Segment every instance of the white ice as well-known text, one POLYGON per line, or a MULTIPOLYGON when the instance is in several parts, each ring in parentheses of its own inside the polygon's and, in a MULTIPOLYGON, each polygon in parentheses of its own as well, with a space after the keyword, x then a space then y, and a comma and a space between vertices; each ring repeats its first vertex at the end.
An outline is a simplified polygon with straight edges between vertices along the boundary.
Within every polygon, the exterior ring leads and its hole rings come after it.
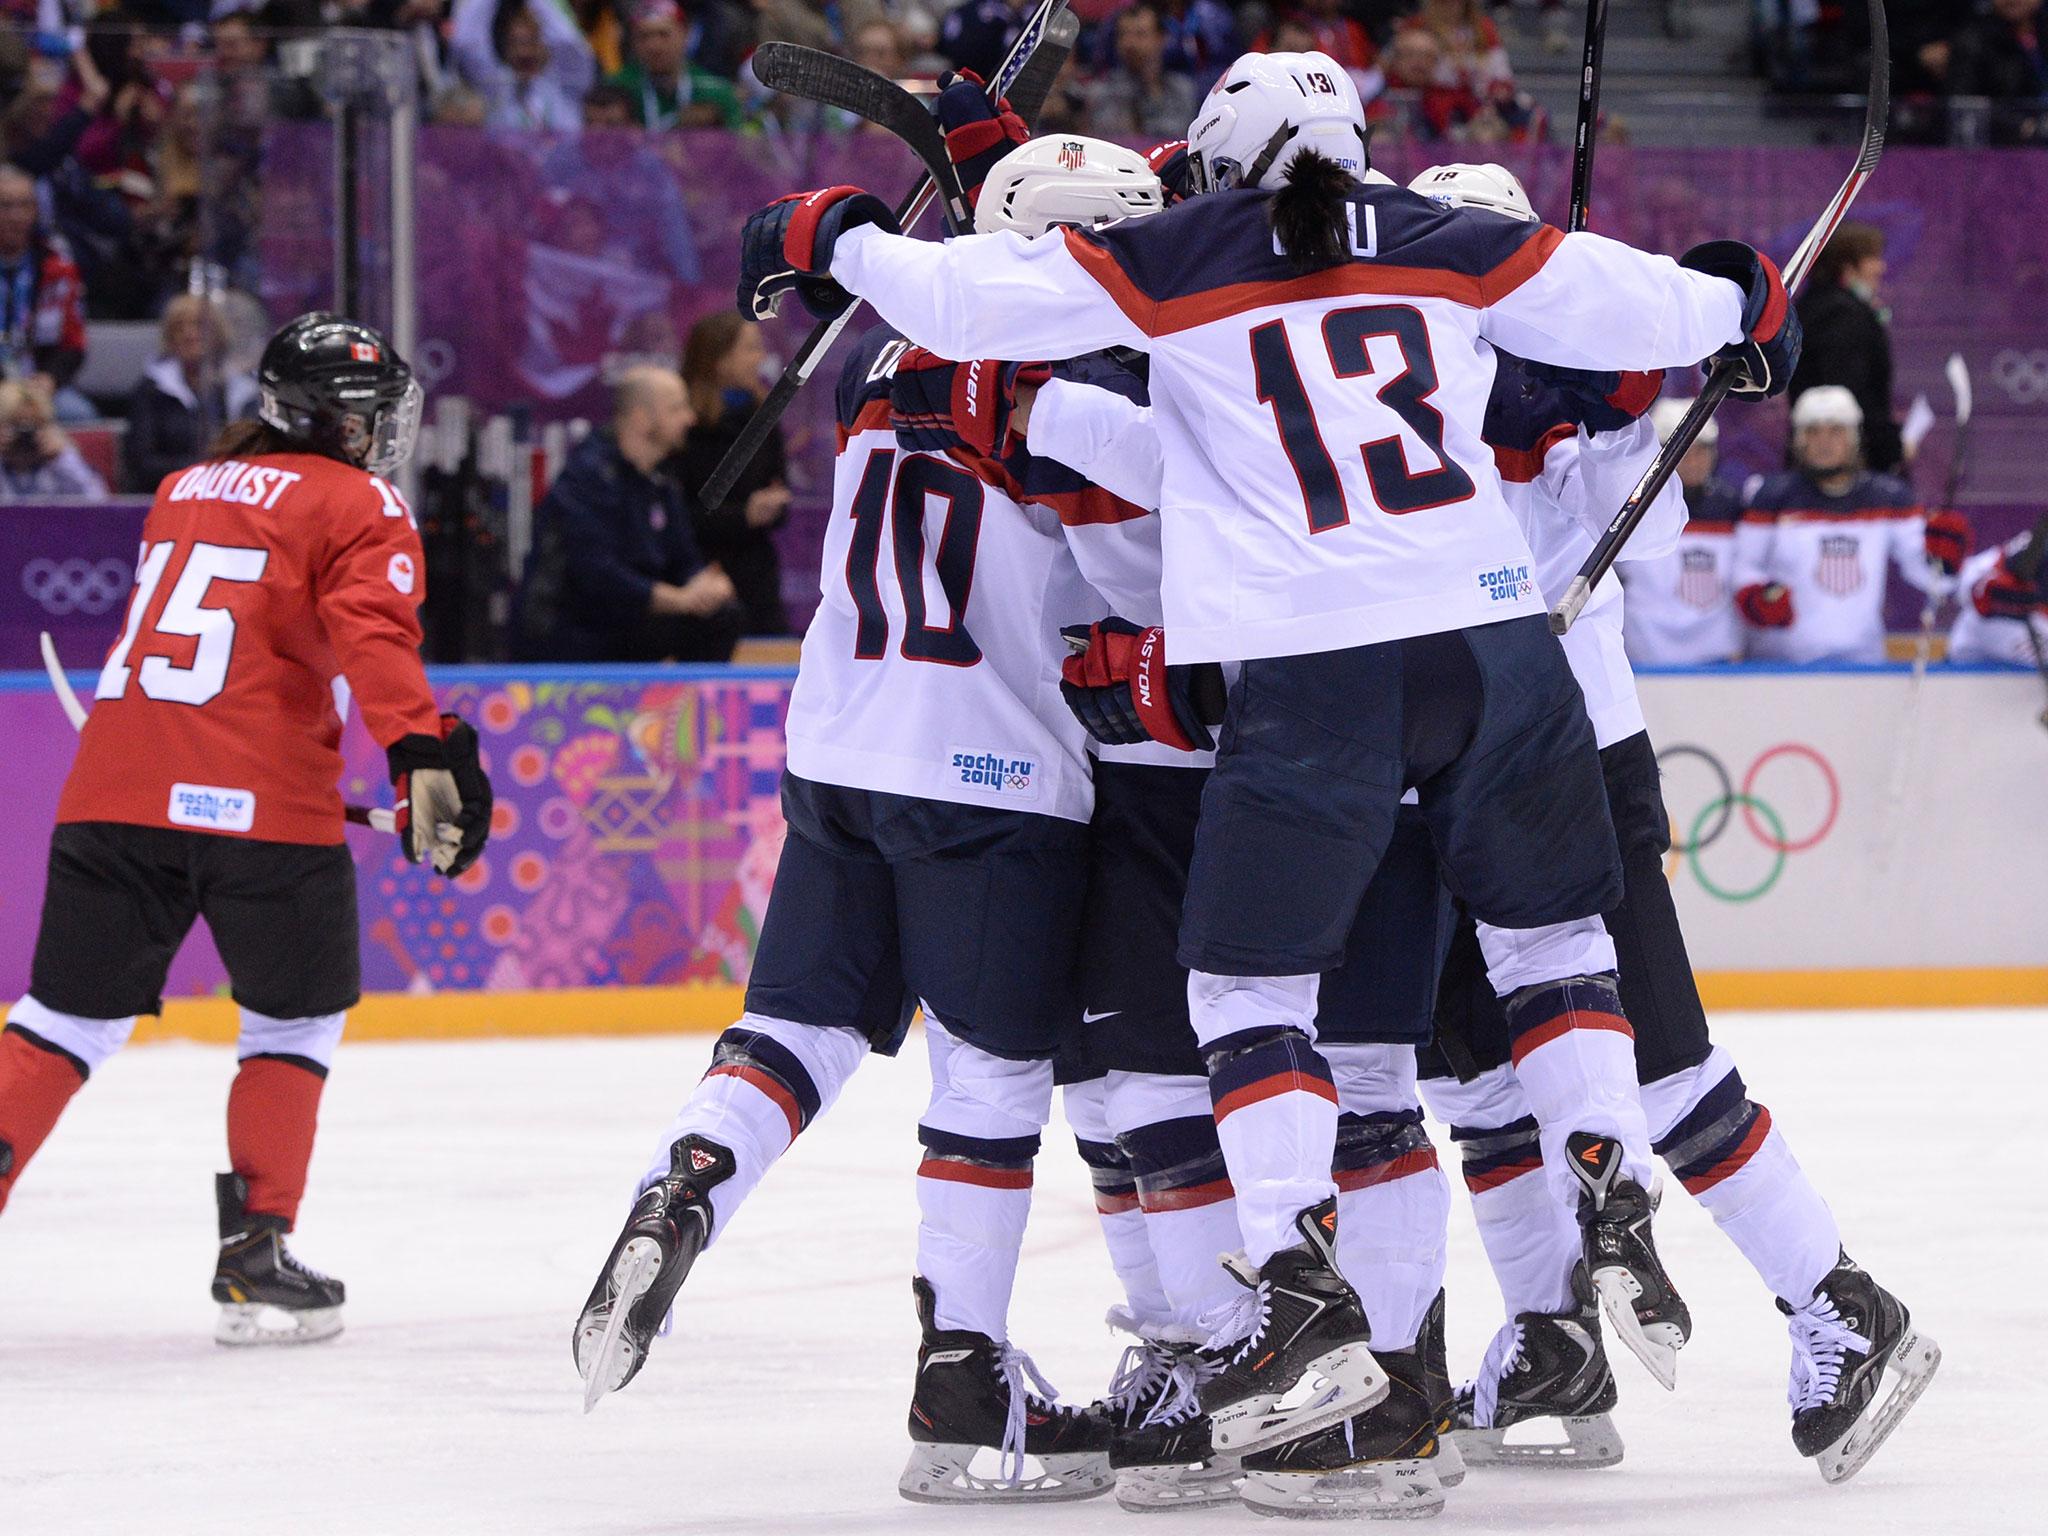
MULTIPOLYGON (((707 1060, 707 1038, 674 1038, 344 1047, 330 1086, 298 1251, 349 1283, 348 1330, 337 1342, 295 1350, 227 1351, 211 1343, 212 1172, 220 1165, 228 1053, 184 1045, 134 1049, 108 1066, 79 1098, 0 1218, 0 1536, 160 1536, 239 1529, 302 1536, 604 1536, 981 1531, 1052 1536, 1130 1527, 1110 1501, 1030 1510, 930 1510, 896 1496, 915 1334, 910 1304, 915 1119, 927 1088, 915 1041, 902 1062, 873 1061, 770 1179, 684 1288, 677 1327, 636 1382, 584 1417, 568 1334, 652 1143, 707 1060)), ((1472 1474, 1435 1530, 1655 1536, 2048 1530, 2042 1281, 2048 1218, 2039 1190, 2041 1084, 2048 1079, 2048 1012, 1724 1015, 1716 1030, 1835 1209, 1852 1250, 1945 1346, 1942 1374, 1860 1478, 1832 1490, 1790 1449, 1784 1400, 1787 1336, 1762 1287, 1684 1193, 1673 1190, 1659 1234, 1698 1323, 1673 1396, 1620 1358, 1627 1462, 1610 1472, 1472 1474)), ((1097 1321, 1113 1296, 1082 1169, 1058 1128, 1046 1140, 1014 1333, 1072 1399, 1100 1391, 1119 1346, 1097 1321)), ((1453 1372, 1471 1370, 1498 1314, 1461 1196, 1450 1281, 1453 1372)), ((1144 1519, 1270 1534, 1274 1527, 1233 1509, 1144 1519)))

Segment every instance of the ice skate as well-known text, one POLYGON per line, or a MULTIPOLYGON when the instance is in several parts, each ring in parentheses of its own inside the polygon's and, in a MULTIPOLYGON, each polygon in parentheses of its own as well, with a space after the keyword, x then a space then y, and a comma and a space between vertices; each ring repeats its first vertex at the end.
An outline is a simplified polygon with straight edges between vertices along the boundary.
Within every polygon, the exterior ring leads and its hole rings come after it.
POLYGON ((1112 1423, 1110 1466, 1115 1474, 1117 1502, 1129 1512, 1146 1513, 1234 1502, 1241 1468, 1238 1457, 1214 1454, 1207 1417, 1200 1408, 1199 1385, 1219 1368, 1220 1362, 1192 1344, 1149 1339, 1128 1349, 1110 1392, 1100 1406, 1112 1423))
POLYGON ((1690 1312, 1674 1288, 1656 1252, 1650 1225, 1655 1203, 1643 1187, 1623 1174, 1621 1143, 1610 1137, 1574 1132, 1567 1139, 1567 1162, 1583 1187, 1578 1215, 1584 1238, 1585 1265, 1601 1310, 1618 1338, 1667 1390, 1675 1390, 1677 1352, 1691 1336, 1690 1312))
POLYGON ((1456 1390, 1448 1375, 1445 1315, 1446 1294, 1440 1289, 1424 1319, 1419 1335, 1427 1391, 1436 1417, 1438 1438, 1437 1475, 1440 1487, 1451 1488, 1463 1483, 1467 1466, 1460 1447, 1452 1436, 1456 1403, 1456 1390))
POLYGON ((672 1145, 670 1172, 643 1191, 603 1267, 576 1324, 572 1340, 574 1358, 585 1385, 584 1406, 588 1413, 605 1393, 619 1390, 638 1373, 684 1279, 710 1236, 712 1221, 709 1190, 734 1172, 733 1154, 725 1147, 693 1134, 681 1137, 672 1145))
POLYGON ((1610 1416, 1618 1395, 1601 1339, 1598 1312, 1581 1266, 1573 1278, 1580 1306, 1560 1314, 1523 1313, 1497 1333, 1486 1354, 1478 1378, 1459 1392, 1452 1438, 1470 1465, 1582 1469, 1612 1466, 1622 1459, 1624 1447, 1610 1416), (1510 1443, 1507 1432, 1520 1424, 1553 1421, 1562 1429, 1564 1439, 1510 1443))
MULTIPOLYGON (((1356 1294, 1338 1273, 1334 1257, 1337 1212, 1334 1197, 1299 1213, 1294 1221, 1304 1240, 1273 1255, 1261 1269, 1253 1270, 1240 1255, 1225 1258, 1226 1267, 1249 1289, 1240 1315, 1251 1325, 1216 1376, 1202 1388, 1201 1403, 1210 1416, 1213 1448, 1240 1456, 1308 1435, 1359 1414, 1388 1395, 1388 1377, 1368 1349, 1368 1325, 1356 1294)), ((1232 1341, 1220 1335, 1213 1343, 1220 1348, 1232 1341)))
POLYGON ((1792 1437, 1799 1454, 1814 1458, 1826 1483, 1844 1483, 1866 1464, 1927 1387, 1942 1358, 1938 1343, 1913 1328, 1908 1310, 1843 1253, 1808 1302, 1796 1309, 1780 1299, 1778 1306, 1788 1317, 1793 1349, 1789 1396, 1793 1414, 1792 1437), (1880 1396, 1888 1370, 1894 1374, 1890 1389, 1880 1396))
POLYGON ((971 1330, 940 1330, 935 1322, 936 1296, 921 1275, 912 1282, 922 1332, 917 1377, 908 1415, 913 1450, 898 1483, 904 1498, 925 1503, 1048 1502, 1091 1498, 1111 1490, 1114 1479, 1109 1460, 1113 1424, 1101 1408, 1078 1409, 1056 1406, 1054 1392, 1024 1353, 971 1330))
POLYGON ((1406 1349, 1378 1354, 1390 1388, 1373 1407, 1334 1426, 1245 1457, 1240 1497, 1255 1513, 1282 1518, 1406 1520, 1428 1518, 1440 1513, 1444 1504, 1440 1475, 1439 1405, 1434 1398, 1425 1339, 1406 1349))
POLYGON ((222 1304, 215 1332, 217 1343, 234 1346, 301 1344, 330 1339, 342 1332, 345 1285, 303 1266, 289 1251, 284 1240, 290 1224, 284 1218, 246 1212, 247 1181, 236 1173, 216 1175, 220 1246, 212 1286, 213 1299, 222 1304))

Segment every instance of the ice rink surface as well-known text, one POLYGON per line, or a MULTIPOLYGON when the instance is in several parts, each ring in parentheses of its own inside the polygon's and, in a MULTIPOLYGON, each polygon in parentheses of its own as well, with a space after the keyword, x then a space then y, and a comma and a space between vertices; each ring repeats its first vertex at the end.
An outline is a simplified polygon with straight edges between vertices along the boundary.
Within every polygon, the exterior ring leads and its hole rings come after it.
MULTIPOLYGON (((1135 1531, 1276 1529, 1239 1508, 1137 1518, 1103 1501, 1009 1510, 920 1508, 895 1494, 916 1333, 910 1305, 915 1118, 928 1083, 917 1035, 901 1062, 873 1061, 763 1187, 683 1290, 677 1326, 636 1382, 585 1418, 568 1345, 573 1320, 655 1139, 707 1060, 704 1038, 344 1047, 331 1082, 297 1252, 349 1284, 347 1333, 309 1349, 230 1352, 211 1343, 212 1173, 221 1165, 229 1052, 181 1045, 134 1049, 108 1066, 74 1105, 0 1220, 0 1532, 8 1536, 165 1536, 230 1529, 321 1536, 602 1536, 1135 1531)), ((1621 1356, 1623 1466, 1593 1473, 1472 1474, 1432 1530, 1652 1536, 2038 1531, 2048 1528, 2042 1270, 2048 1247, 2036 1132, 2048 1066, 2048 1013, 1724 1015, 1715 1028, 1837 1212, 1851 1249, 1942 1343, 1946 1361, 1927 1396, 1859 1479, 1831 1490, 1788 1444, 1784 1326, 1758 1282, 1681 1191, 1667 1200, 1659 1236, 1698 1325, 1672 1397, 1621 1356)), ((1014 1332, 1069 1399, 1101 1391, 1120 1345, 1097 1321, 1114 1296, 1081 1165, 1058 1129, 1042 1156, 1014 1332)), ((1453 1374, 1471 1372, 1499 1311, 1460 1195, 1449 1285, 1453 1374)))

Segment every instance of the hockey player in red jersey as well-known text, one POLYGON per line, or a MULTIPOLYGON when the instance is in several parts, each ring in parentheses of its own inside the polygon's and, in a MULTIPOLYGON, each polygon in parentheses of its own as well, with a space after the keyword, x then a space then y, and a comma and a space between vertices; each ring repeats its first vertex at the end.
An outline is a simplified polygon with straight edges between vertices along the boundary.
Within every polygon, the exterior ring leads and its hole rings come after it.
POLYGON ((419 655, 424 554, 410 508, 383 478, 411 452, 421 399, 410 369, 373 329, 317 312, 297 318, 272 337, 259 364, 260 420, 228 427, 206 461, 164 479, 144 523, 136 583, 121 634, 106 658, 59 807, 31 982, 0 1033, 0 1206, 78 1088, 126 1041, 139 1014, 159 1012, 164 975, 196 917, 205 917, 240 1005, 239 1066, 226 1109, 231 1171, 217 1178, 221 1244, 213 1287, 221 1343, 307 1342, 340 1332, 343 1285, 300 1266, 285 1247, 303 1192, 324 1078, 360 981, 354 876, 338 789, 342 716, 351 691, 391 766, 398 832, 407 857, 452 877, 473 863, 488 834, 492 796, 472 728, 437 710, 419 655))

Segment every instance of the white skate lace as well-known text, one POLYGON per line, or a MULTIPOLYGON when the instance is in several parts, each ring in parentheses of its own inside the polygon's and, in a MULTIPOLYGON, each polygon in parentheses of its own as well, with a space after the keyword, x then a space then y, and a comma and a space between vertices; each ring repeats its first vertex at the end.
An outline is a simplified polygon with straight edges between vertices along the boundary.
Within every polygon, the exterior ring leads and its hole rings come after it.
POLYGON ((1156 1400, 1141 1421, 1141 1426, 1178 1424, 1200 1413, 1200 1386, 1220 1372, 1222 1366, 1191 1351, 1170 1361, 1167 1377, 1156 1400))
POLYGON ((1833 1401, 1838 1388, 1846 1351, 1852 1347, 1866 1354, 1872 1349, 1871 1339, 1850 1329, 1841 1319, 1832 1298, 1823 1292, 1788 1316, 1788 1327, 1794 1348, 1787 1396, 1794 1414, 1826 1406, 1833 1401))
POLYGON ((1270 1285, 1263 1281, 1258 1281, 1223 1307, 1204 1315, 1200 1322, 1208 1329, 1207 1349, 1218 1352, 1235 1349, 1228 1363, 1233 1367, 1244 1358, 1265 1331, 1271 1315, 1270 1285))
POLYGON ((1480 1428, 1492 1428, 1498 1407, 1498 1393, 1501 1381, 1521 1362, 1524 1338, 1522 1324, 1512 1323, 1503 1326, 1492 1339, 1482 1360, 1479 1375, 1470 1385, 1474 1396, 1474 1425, 1480 1428))
POLYGON ((1108 1391, 1106 1402, 1119 1416, 1126 1417, 1141 1403, 1163 1388, 1171 1379, 1175 1363, 1171 1351, 1152 1341, 1146 1340, 1137 1344, 1126 1346, 1108 1391))
POLYGON ((1025 1445, 1030 1401, 1036 1395, 1048 1408, 1057 1401, 1058 1393, 1042 1375, 1028 1354, 1012 1345, 1001 1345, 995 1366, 1008 1390, 1008 1408, 1001 1451, 1000 1479, 1014 1486, 1022 1480, 1025 1470, 1025 1445), (1026 1385, 1027 1380, 1037 1389, 1035 1394, 1026 1385))

